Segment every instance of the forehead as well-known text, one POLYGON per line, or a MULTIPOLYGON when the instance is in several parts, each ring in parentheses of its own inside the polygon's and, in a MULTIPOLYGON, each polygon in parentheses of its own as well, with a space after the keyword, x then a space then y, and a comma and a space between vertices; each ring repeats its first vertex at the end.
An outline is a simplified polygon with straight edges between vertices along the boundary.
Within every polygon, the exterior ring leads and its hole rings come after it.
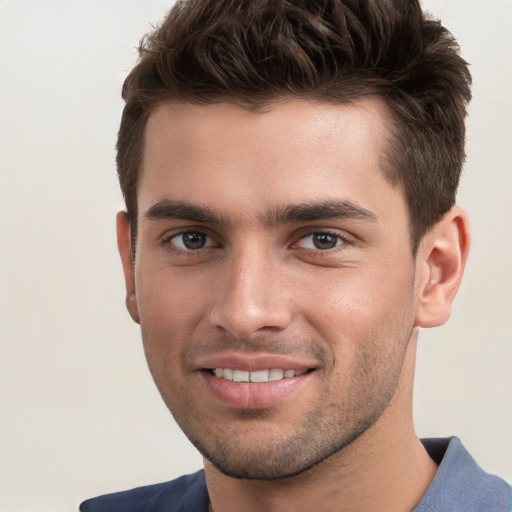
POLYGON ((381 163, 390 115, 382 101, 377 98, 368 98, 352 104, 341 105, 293 100, 276 103, 264 112, 250 112, 228 103, 200 106, 183 103, 168 103, 159 105, 151 115, 146 128, 146 143, 142 174, 138 192, 139 211, 144 212, 159 200, 172 199, 186 201, 246 214, 252 212, 261 216, 266 209, 285 204, 344 199, 363 205, 377 207, 391 193, 397 193, 384 178, 381 163))

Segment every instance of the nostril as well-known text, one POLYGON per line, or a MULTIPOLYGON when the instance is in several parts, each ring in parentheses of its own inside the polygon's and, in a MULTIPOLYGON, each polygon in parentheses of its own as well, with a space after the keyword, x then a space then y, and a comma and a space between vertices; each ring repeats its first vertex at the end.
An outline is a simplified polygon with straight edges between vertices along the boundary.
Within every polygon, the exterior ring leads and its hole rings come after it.
POLYGON ((290 313, 283 306, 281 309, 277 307, 257 307, 253 305, 248 305, 244 307, 240 304, 236 306, 223 305, 215 307, 210 314, 210 322, 212 326, 225 331, 240 339, 246 339, 250 338, 255 334, 265 330, 270 331, 279 331, 284 329, 289 325, 291 317, 290 313))

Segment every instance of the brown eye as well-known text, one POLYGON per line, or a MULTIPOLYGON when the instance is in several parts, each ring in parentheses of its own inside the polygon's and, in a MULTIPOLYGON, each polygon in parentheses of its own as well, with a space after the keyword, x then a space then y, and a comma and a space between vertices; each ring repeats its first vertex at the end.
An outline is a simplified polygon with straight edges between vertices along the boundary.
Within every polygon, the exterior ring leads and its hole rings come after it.
POLYGON ((331 234, 325 233, 318 233, 312 235, 312 239, 314 246, 318 249, 323 250, 332 249, 337 245, 338 241, 338 237, 331 234))
POLYGON ((341 236, 332 233, 326 232, 314 232, 316 233, 311 233, 306 236, 302 238, 299 244, 301 248, 325 251, 336 247, 342 244, 344 241, 341 236))
POLYGON ((211 246, 212 242, 210 238, 206 235, 204 233, 192 231, 187 231, 189 232, 180 233, 172 237, 171 240, 174 245, 183 250, 190 250, 190 251, 202 249, 211 246))

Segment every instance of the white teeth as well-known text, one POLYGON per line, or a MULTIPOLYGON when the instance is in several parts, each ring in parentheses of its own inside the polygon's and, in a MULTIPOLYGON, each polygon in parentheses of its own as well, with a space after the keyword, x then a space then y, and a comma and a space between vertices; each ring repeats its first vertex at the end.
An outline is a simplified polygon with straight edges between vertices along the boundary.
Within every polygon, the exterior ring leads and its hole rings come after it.
POLYGON ((269 381, 275 381, 283 379, 284 375, 284 371, 279 369, 273 369, 269 371, 269 381))
POLYGON ((269 378, 269 371, 267 370, 263 370, 259 371, 255 371, 250 373, 250 382, 268 382, 269 378))
POLYGON ((235 382, 249 382, 256 383, 269 382, 281 380, 284 378, 291 378, 305 374, 308 370, 284 370, 280 369, 260 370, 251 372, 242 370, 234 370, 226 368, 215 368, 213 371, 216 377, 222 378, 227 380, 231 380, 235 382))
POLYGON ((236 382, 248 382, 250 381, 249 376, 249 371, 235 370, 233 372, 233 381, 236 382))

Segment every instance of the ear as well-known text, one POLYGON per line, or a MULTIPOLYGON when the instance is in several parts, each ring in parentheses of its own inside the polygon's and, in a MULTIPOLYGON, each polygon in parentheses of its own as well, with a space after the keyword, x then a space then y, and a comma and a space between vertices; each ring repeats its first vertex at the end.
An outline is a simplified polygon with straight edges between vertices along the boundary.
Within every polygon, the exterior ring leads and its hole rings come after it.
POLYGON ((470 245, 470 232, 468 219, 466 213, 460 208, 456 206, 446 213, 443 217, 423 239, 418 250, 417 258, 416 295, 418 302, 416 313, 416 327, 434 327, 444 324, 450 317, 452 304, 459 287, 464 270, 470 245))
POLYGON ((117 238, 118 248, 122 263, 126 286, 126 306, 132 318, 136 323, 140 323, 139 315, 136 296, 134 264, 132 256, 130 233, 130 224, 125 210, 117 213, 116 219, 117 231, 117 238))

